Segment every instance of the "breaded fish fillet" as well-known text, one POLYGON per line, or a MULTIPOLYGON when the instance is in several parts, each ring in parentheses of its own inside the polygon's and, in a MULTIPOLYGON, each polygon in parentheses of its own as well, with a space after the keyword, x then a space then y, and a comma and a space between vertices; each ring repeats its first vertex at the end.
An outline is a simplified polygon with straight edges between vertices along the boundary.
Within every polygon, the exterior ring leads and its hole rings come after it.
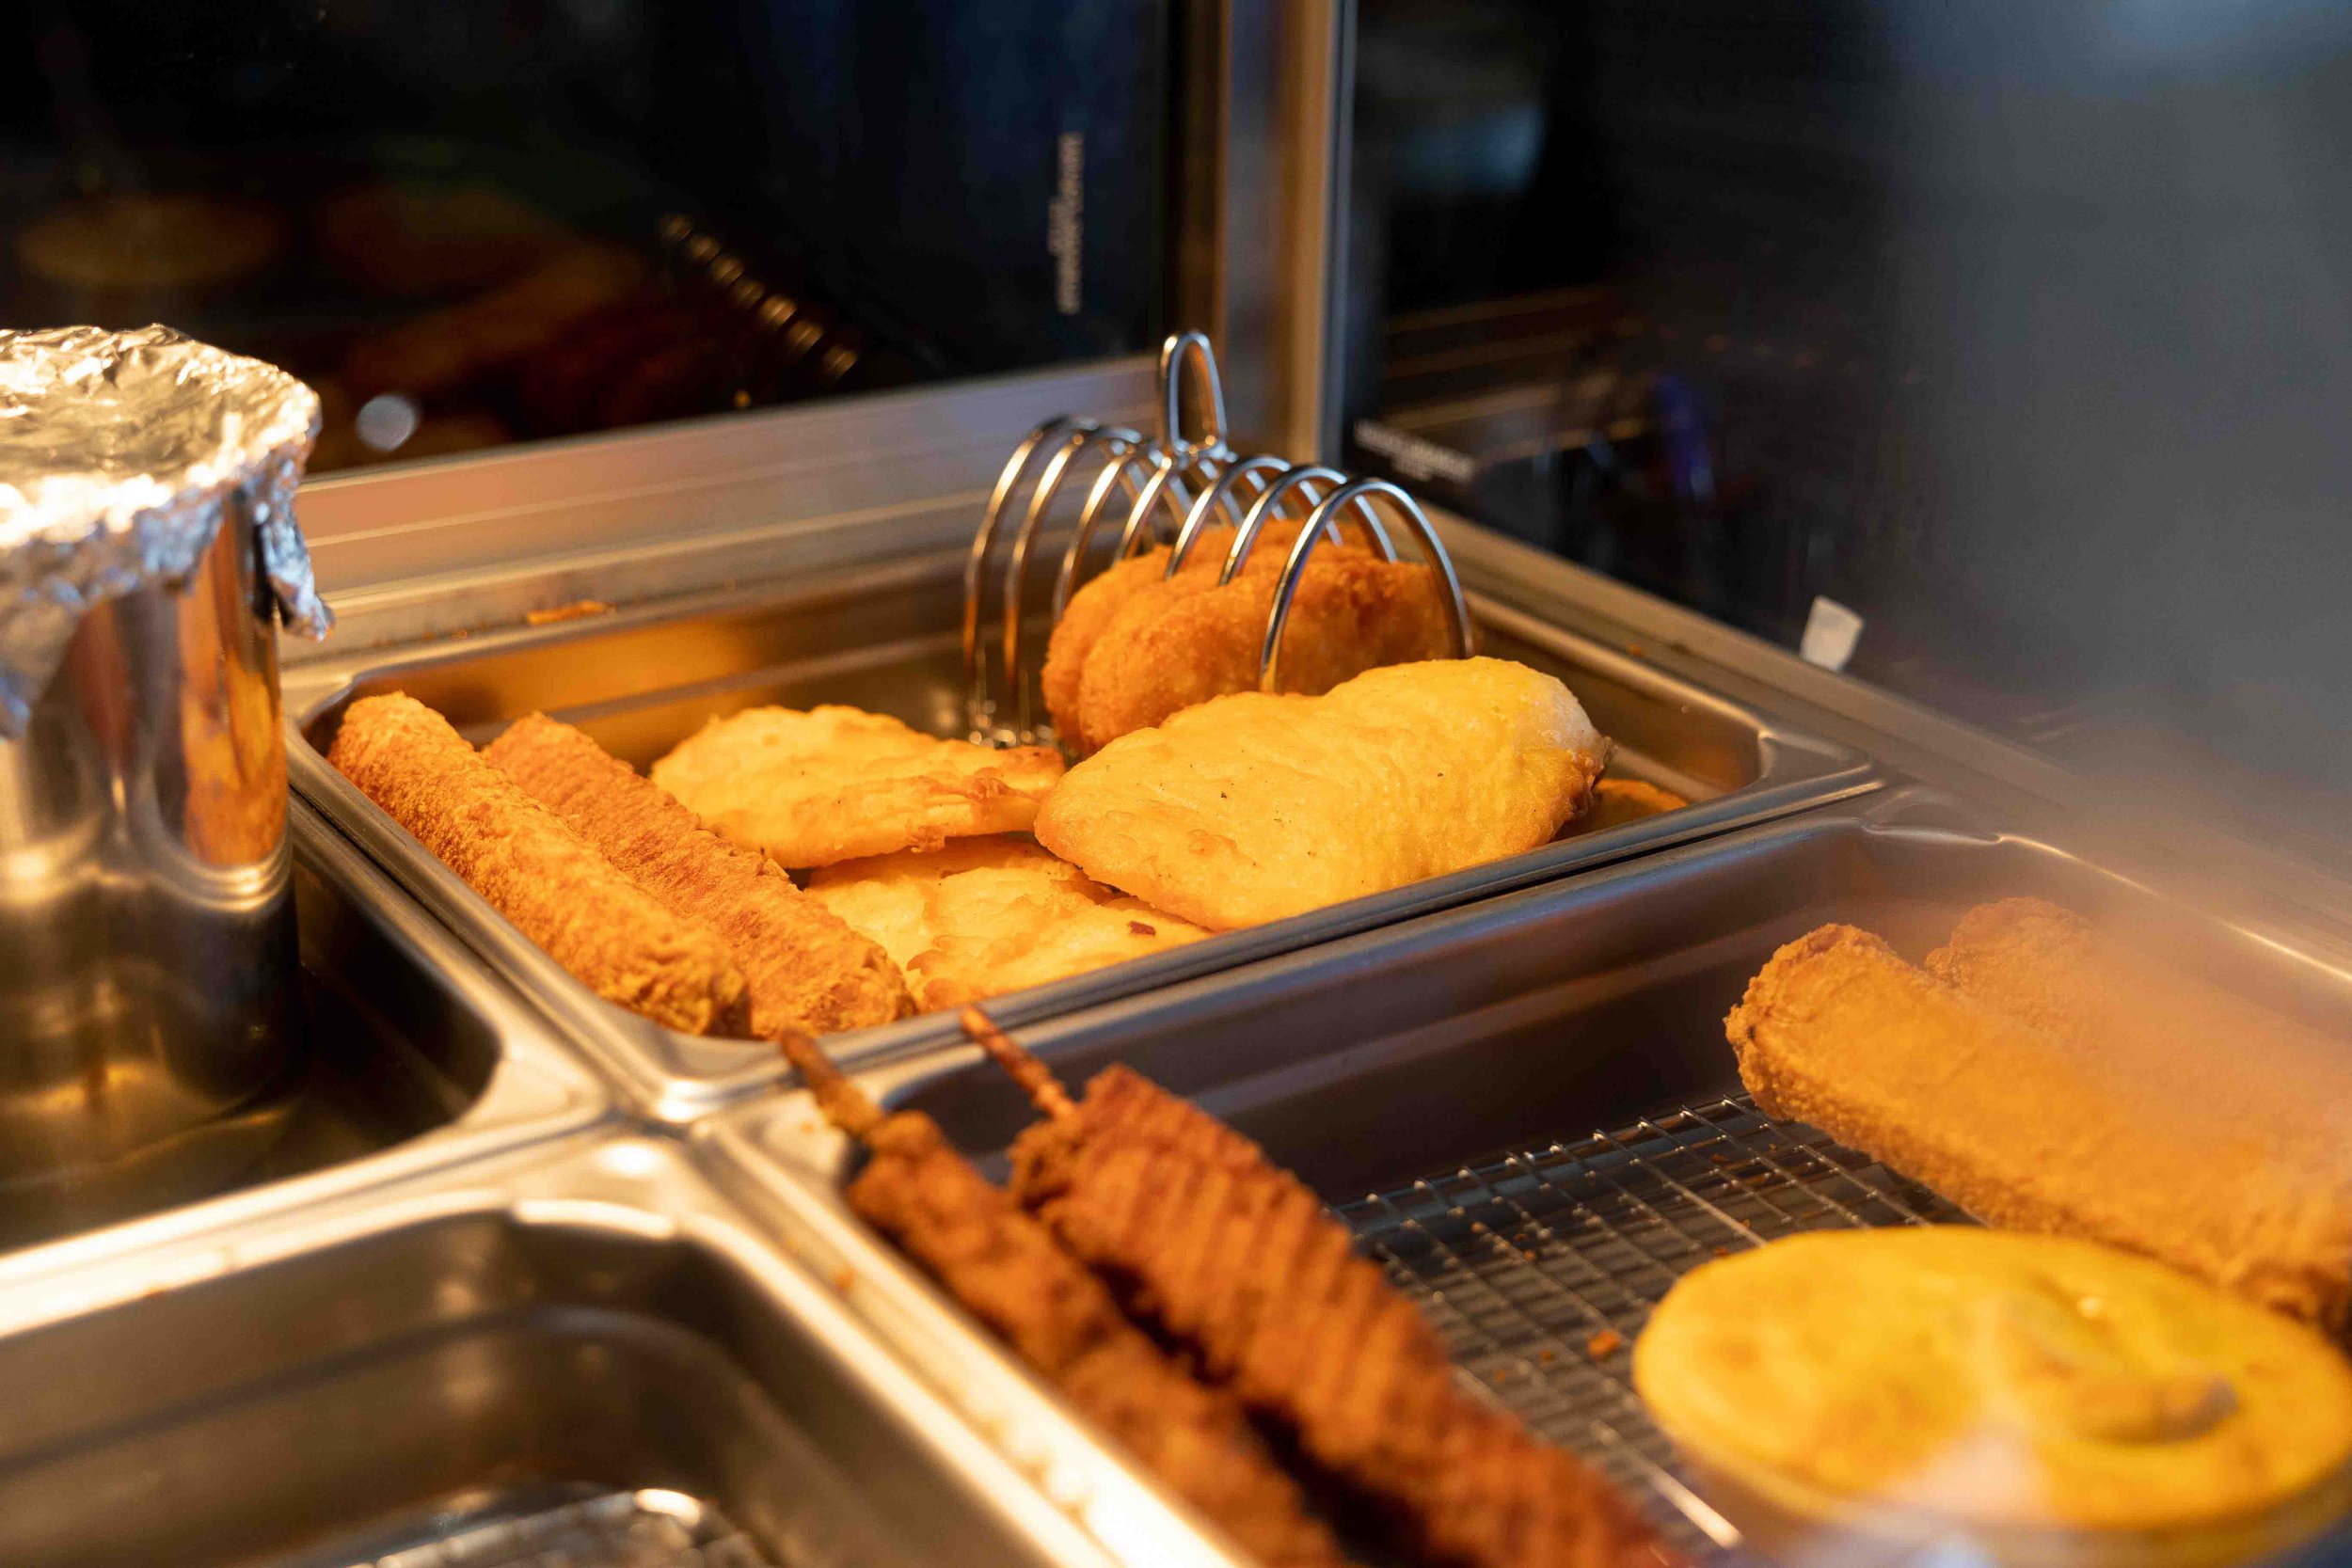
MULTIPOLYGON (((1260 543, 1234 581, 1218 586, 1214 574, 1222 550, 1198 549, 1176 578, 1163 580, 1165 548, 1121 563, 1075 595, 1049 647, 1044 680, 1046 704, 1063 738, 1083 754, 1214 696, 1257 689, 1259 656, 1280 576, 1283 550, 1270 540, 1260 543)), ((1360 547, 1327 545, 1311 557, 1293 600, 1282 644, 1279 690, 1317 694, 1371 667, 1441 657, 1449 651, 1449 625, 1437 576, 1425 565, 1384 561, 1360 547)))
POLYGON ((756 852, 735 847, 704 825, 694 815, 577 729, 533 713, 511 725, 485 752, 489 761, 562 817, 679 918, 706 922, 728 943, 750 983, 750 1031, 761 1038, 774 1038, 787 1030, 820 1035, 893 1022, 913 1012, 913 1002, 897 966, 881 948, 795 886, 781 867, 756 852))
POLYGON ((438 713, 404 694, 395 693, 358 700, 347 708, 328 755, 330 762, 542 949, 598 995, 667 1027, 703 1035, 743 1035, 748 1024, 747 982, 723 940, 706 927, 675 916, 588 843, 580 833, 482 757, 438 713))
POLYGON ((1536 847, 1586 807, 1609 747, 1559 680, 1511 661, 1475 657, 1389 666, 1360 674, 1321 696, 1243 693, 1216 698, 1120 739, 1072 769, 1038 815, 1036 837, 1093 878, 1215 931, 1284 917, 1536 847))
POLYGON ((1210 933, 1103 885, 1025 838, 995 836, 957 841, 939 851, 900 853, 822 867, 809 877, 808 894, 878 942, 902 966, 924 1009, 946 1007, 1045 983, 1198 940, 1210 933))
POLYGON ((2204 1069, 2190 1073, 2172 1053, 2049 1032, 1981 1004, 1961 990, 1906 962, 1874 934, 1829 925, 1778 950, 1725 1022, 1743 1080, 1765 1112, 1811 1122, 1996 1225, 2101 1241, 2151 1256, 2255 1299, 2325 1320, 2340 1310, 2352 1257, 2352 1190, 2340 1157, 2331 1167, 2314 1164, 2301 1140, 2282 1137, 2278 1123, 2216 1122, 2208 1097, 2245 1103, 2217 1084, 2238 1066, 2233 1040, 2218 1039, 2204 1069))
POLYGON ((1063 772, 1063 760, 1051 747, 996 749, 928 736, 891 717, 837 705, 804 711, 761 706, 712 721, 652 767, 651 780, 732 841, 797 869, 901 850, 936 848, 952 838, 1028 830, 1042 798, 1063 772))
MULTIPOLYGON (((1978 907, 1960 922, 1947 944, 1929 956, 1926 968, 1973 1001, 2042 1031, 2078 1056, 2116 1065, 2198 1120, 2197 1172, 2180 1185, 2202 1190, 2175 1201, 2199 1202, 2212 1168, 2251 1164, 2311 1199, 2303 1243, 2283 1253, 2264 1246, 2257 1215, 2241 1213, 2249 1254, 2217 1259, 2209 1275, 2276 1308, 2343 1333, 2352 1328, 2352 1047, 2135 953, 2069 911, 2039 899, 2014 898, 1978 907)), ((2236 1204, 2241 1196, 2225 1190, 2216 1200, 2236 1204)))

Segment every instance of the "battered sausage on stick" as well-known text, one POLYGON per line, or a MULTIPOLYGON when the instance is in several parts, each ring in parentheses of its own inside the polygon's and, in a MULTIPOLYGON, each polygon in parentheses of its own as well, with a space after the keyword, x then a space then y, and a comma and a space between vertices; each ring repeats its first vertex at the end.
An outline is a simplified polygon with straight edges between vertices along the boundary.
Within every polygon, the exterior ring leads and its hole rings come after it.
MULTIPOLYGON (((1910 965, 1872 933, 1828 925, 1781 948, 1752 981, 1725 1025, 1745 1083, 1766 1113, 1806 1121, 1928 1185, 1983 1220, 2007 1227, 2091 1239, 2139 1252, 2296 1315, 2340 1325, 2352 1251, 2352 1187, 2340 1144, 2325 1154, 2288 1129, 2342 1105, 2308 1105, 2251 1126, 2214 1110, 2246 1104, 2262 1090, 2221 1080, 2263 1069, 2239 1054, 2243 1035, 2217 1036, 2188 1052, 2124 1025, 2088 1028, 2065 1022, 2077 1004, 2038 1014, 2049 1030, 1978 1001, 1983 954, 1971 917, 1936 966, 1966 979, 1966 990, 1910 965)), ((2031 957, 2011 945, 2001 961, 2024 966, 2022 989, 2064 998, 2082 983, 2063 973, 2067 951, 2031 957)), ((2004 1005, 2033 1014, 2039 1005, 2014 996, 2004 1005)))
POLYGON ((560 816, 678 918, 706 922, 728 945, 746 973, 750 990, 750 1030, 763 1039, 794 1030, 818 1035, 893 1022, 914 1011, 905 983, 887 953, 793 883, 787 874, 761 854, 738 848, 708 829, 694 814, 578 730, 534 712, 513 724, 484 752, 489 762, 560 816))
POLYGON ((1323 1473, 1397 1519, 1424 1560, 1455 1568, 1656 1568, 1673 1554, 1603 1477, 1462 1389, 1441 1341, 1412 1303, 1395 1291, 1311 1191, 1235 1131, 1122 1067, 1105 1069, 1074 1103, 1047 1069, 998 1031, 978 1008, 965 1008, 963 1027, 1021 1085, 1047 1117, 1014 1144, 1012 1194, 1111 1286, 1128 1310, 1191 1353, 1205 1377, 1229 1385, 1251 1412, 1287 1433, 1323 1473))
POLYGON ((1343 1565, 1346 1561, 1327 1529, 1307 1513, 1298 1485, 1276 1463, 1230 1395, 1205 1387, 1126 1320, 1100 1280, 955 1150, 932 1118, 919 1113, 884 1114, 805 1037, 787 1035, 779 1042, 830 1121, 866 1145, 872 1157, 846 1189, 850 1205, 923 1266, 968 1309, 1162 1481, 1269 1565, 1343 1565))
POLYGON ((741 1035, 747 1024, 747 990, 742 973, 718 935, 675 916, 559 817, 484 759, 437 712, 402 693, 358 699, 348 707, 328 755, 331 763, 543 950, 600 996, 668 1027, 696 1034, 741 1035))

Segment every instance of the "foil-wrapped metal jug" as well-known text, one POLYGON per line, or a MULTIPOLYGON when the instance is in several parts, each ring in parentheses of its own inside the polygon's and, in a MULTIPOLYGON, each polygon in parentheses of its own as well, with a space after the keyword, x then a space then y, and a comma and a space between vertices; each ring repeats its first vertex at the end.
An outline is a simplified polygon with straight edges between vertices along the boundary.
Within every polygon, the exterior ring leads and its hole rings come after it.
POLYGON ((281 1121, 299 1066, 300 1008, 276 648, 276 623, 316 637, 328 627, 291 502, 319 423, 317 397, 287 373, 156 327, 124 333, 75 327, 0 334, 0 1239, 194 1195, 256 1156, 281 1121))

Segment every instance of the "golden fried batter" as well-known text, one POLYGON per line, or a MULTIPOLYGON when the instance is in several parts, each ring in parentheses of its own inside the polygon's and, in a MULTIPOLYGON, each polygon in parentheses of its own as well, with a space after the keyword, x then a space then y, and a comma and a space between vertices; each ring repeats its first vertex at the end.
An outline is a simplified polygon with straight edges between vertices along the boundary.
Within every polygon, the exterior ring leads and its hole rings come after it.
POLYGON ((653 766, 651 780, 729 839, 796 869, 900 850, 937 848, 952 838, 1028 830, 1041 800, 1063 772, 1063 759, 1049 747, 996 749, 924 735, 894 718, 846 706, 825 705, 805 711, 761 706, 714 720, 653 766))
MULTIPOLYGON (((2214 1107, 2244 1106, 2247 1092, 2228 1085, 2246 1067, 2234 1037, 2213 1039, 2210 1052, 2181 1053, 2125 1036, 2114 1042, 2036 1028, 1907 963, 1870 932, 1830 925, 1781 948, 1754 979, 1725 1023, 1743 1080, 1766 1112, 1809 1122, 1930 1186, 1988 1223, 2100 1241, 2146 1254, 2270 1306, 2340 1323, 2352 1253, 2352 1175, 2341 1152, 2324 1159, 2278 1122, 2215 1117, 2214 1107)), ((2326 1113, 2306 1105, 2293 1120, 2326 1113)))
POLYGON ((1609 747, 1559 680, 1504 659, 1439 660, 1374 669, 1320 696, 1243 693, 1216 698, 1120 739, 1072 769, 1040 812, 1035 832, 1044 845, 1094 878, 1215 931, 1273 920, 1537 847, 1586 805, 1609 747))
POLYGON ((357 700, 346 711, 329 753, 329 761, 560 964, 602 997, 667 1027, 703 1035, 742 1035, 747 1024, 747 989, 742 973, 716 933, 675 916, 607 860, 575 830, 480 756, 438 713, 404 694, 357 700))
POLYGON ((914 1010, 898 968, 882 949, 796 887, 781 867, 758 853, 735 847, 702 824, 694 815, 576 729, 534 713, 511 725, 485 752, 488 760, 564 819, 676 916, 707 923, 728 943, 750 982, 750 1030, 770 1039, 788 1029, 818 1035, 894 1022, 914 1010))
POLYGON ((835 864, 811 873, 807 890, 854 928, 877 941, 901 965, 924 1009, 936 1009, 1041 984, 1200 939, 1210 933, 1092 880, 1073 866, 1021 837, 993 836, 958 841, 936 852, 908 852, 835 864))
MULTIPOLYGON (((1083 754, 1214 696, 1257 689, 1258 663, 1287 544, 1298 530, 1293 525, 1263 538, 1233 582, 1218 585, 1215 574, 1232 531, 1210 531, 1176 578, 1164 579, 1165 547, 1120 563, 1074 595, 1050 643, 1043 677, 1045 700, 1062 738, 1083 754)), ((1311 558, 1295 594, 1283 639, 1279 690, 1317 694, 1371 667, 1440 657, 1449 650, 1449 626, 1437 576, 1426 566, 1388 562, 1353 546, 1324 545, 1311 558)))
POLYGON ((1639 780, 1604 777, 1595 784, 1592 805, 1563 831, 1563 837, 1583 836, 1686 807, 1690 801, 1676 793, 1639 780))
POLYGON ((2352 1054, 2343 1042, 2245 1003, 2106 938, 2074 912, 2039 899, 2014 898, 1978 907, 1960 922, 1947 944, 1930 955, 1925 967, 1975 1002, 2042 1031, 2081 1057, 2124 1065, 2142 1083, 2166 1085, 2166 1099, 2202 1118, 2197 1186, 2205 1186, 2207 1159, 2257 1163, 2310 1195, 2303 1243, 2281 1253, 2260 1248, 2254 1214, 2242 1220, 2251 1252, 2220 1264, 2234 1288, 2274 1307, 2344 1332, 2352 1328, 2352 1054))

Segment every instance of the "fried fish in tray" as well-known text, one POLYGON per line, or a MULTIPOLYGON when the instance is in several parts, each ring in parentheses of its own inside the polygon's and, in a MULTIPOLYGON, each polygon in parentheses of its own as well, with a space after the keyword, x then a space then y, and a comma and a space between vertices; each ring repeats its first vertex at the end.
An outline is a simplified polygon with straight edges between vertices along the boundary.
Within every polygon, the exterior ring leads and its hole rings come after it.
POLYGON ((847 706, 821 705, 806 711, 759 706, 712 721, 654 765, 651 780, 730 840, 796 870, 908 849, 936 849, 954 838, 1028 831, 1042 799, 1063 773, 1063 759, 1049 747, 997 749, 927 736, 896 719, 847 706))
POLYGON ((1507 660, 1471 657, 1373 669, 1318 697, 1249 692, 1216 698, 1120 739, 1073 768, 1038 813, 1037 839, 1092 877, 1210 930, 1226 930, 1288 916, 1538 847, 1587 807, 1610 747, 1558 679, 1507 660))
POLYGON ((821 867, 808 877, 808 895, 882 946, 900 964, 923 1009, 945 1007, 1056 980, 1203 938, 1211 933, 1100 883, 1024 837, 991 836, 959 840, 937 851, 899 853, 821 867))

